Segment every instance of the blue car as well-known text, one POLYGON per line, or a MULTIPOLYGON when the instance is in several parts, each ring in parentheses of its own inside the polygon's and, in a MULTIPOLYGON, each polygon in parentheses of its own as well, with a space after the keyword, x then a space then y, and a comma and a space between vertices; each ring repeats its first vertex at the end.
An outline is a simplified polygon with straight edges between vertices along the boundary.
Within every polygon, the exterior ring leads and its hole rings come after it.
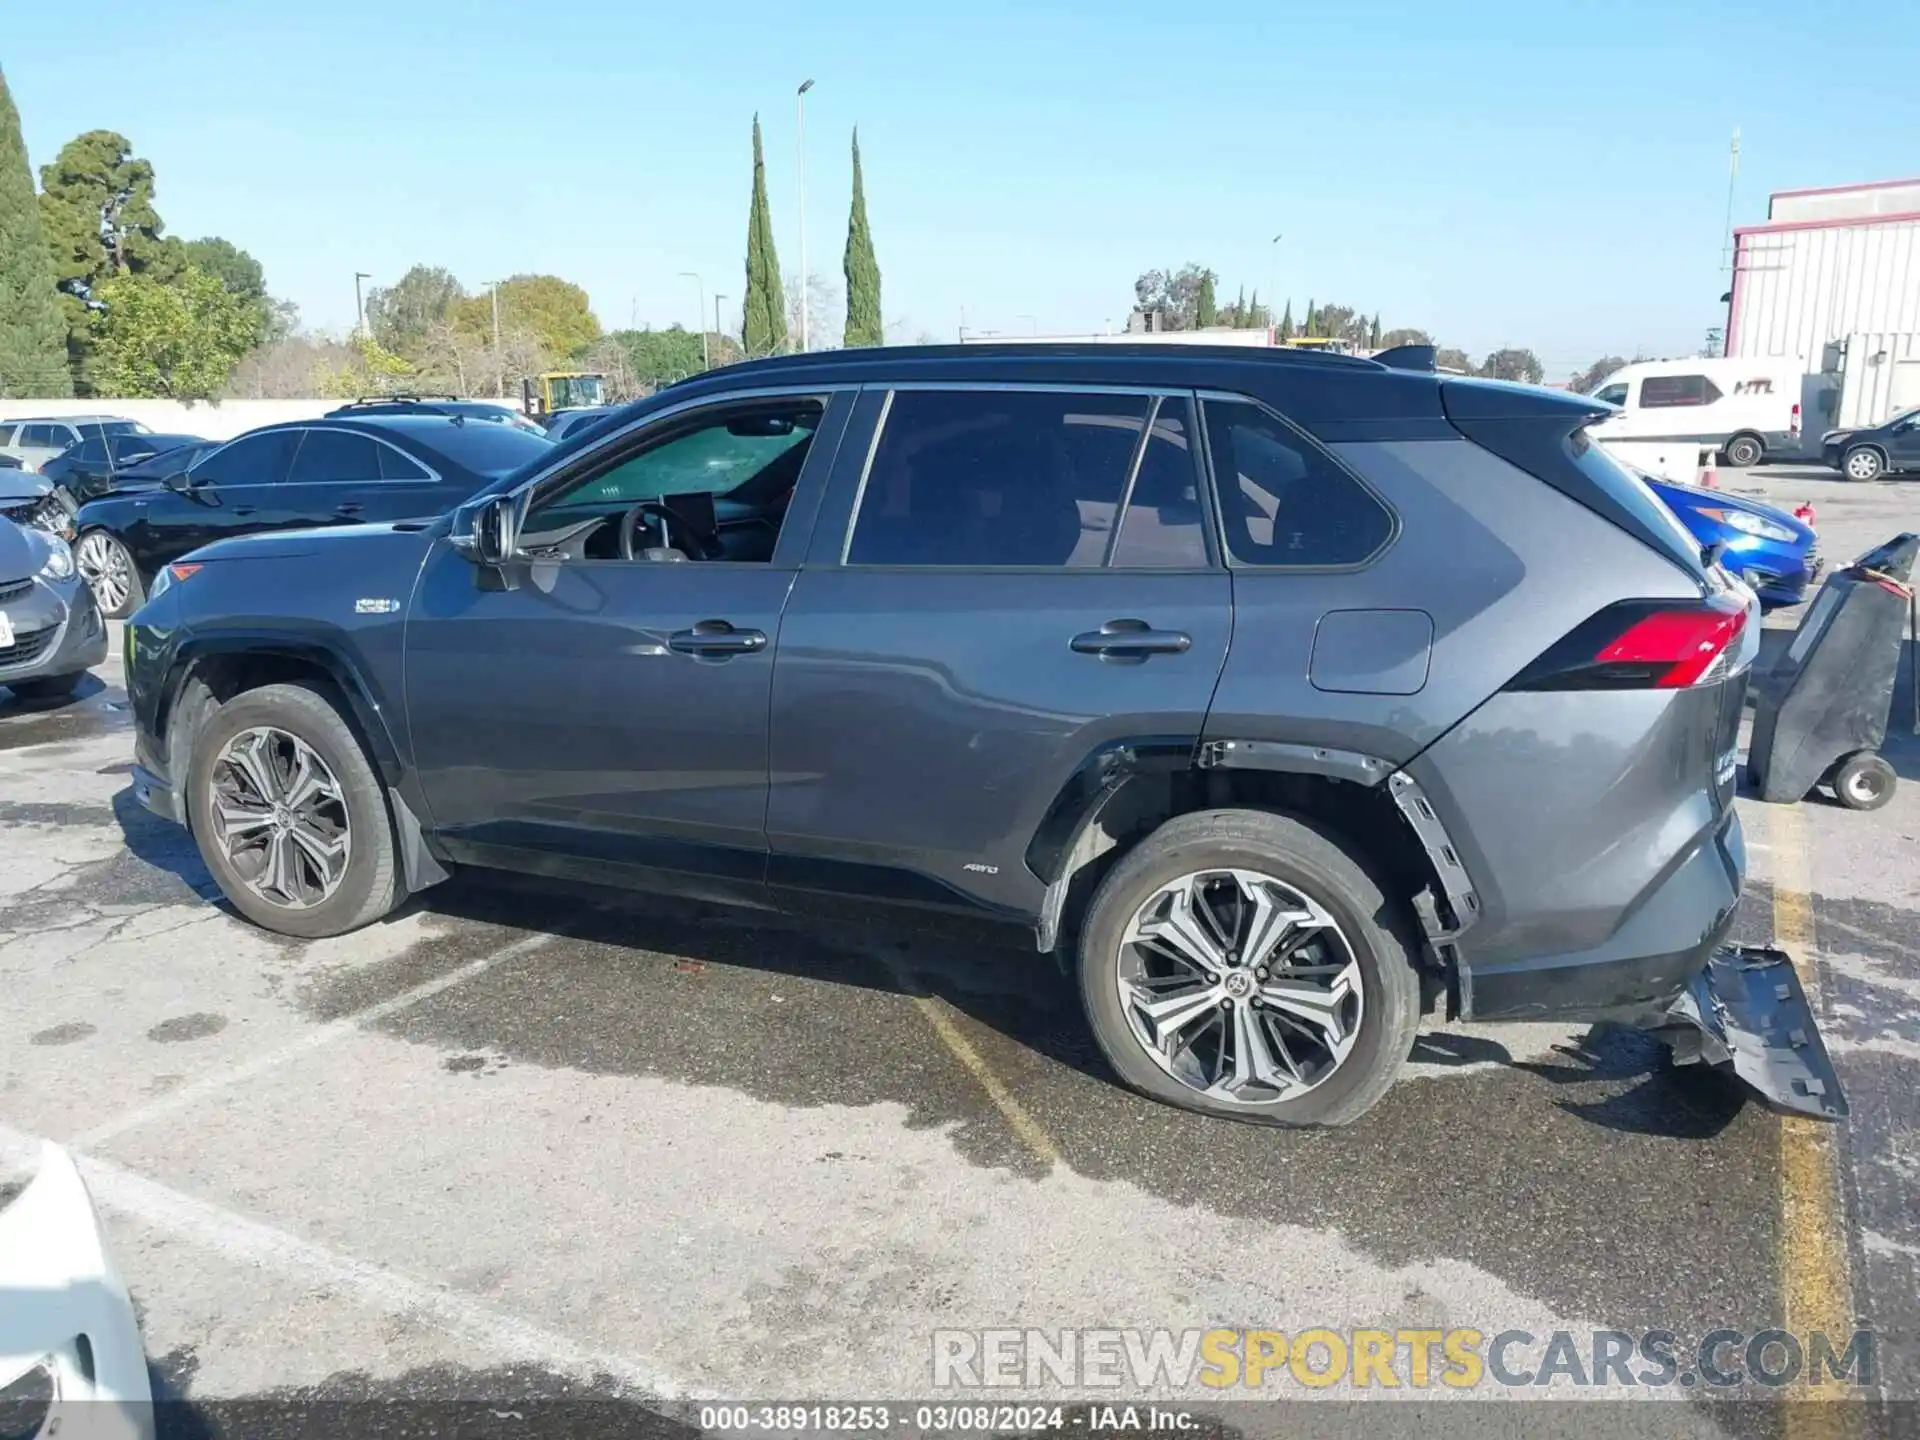
POLYGON ((1755 591, 1763 606, 1769 609, 1800 604, 1820 571, 1816 531, 1792 515, 1776 507, 1720 491, 1680 484, 1643 474, 1643 479, 1702 545, 1723 544, 1722 566, 1741 577, 1755 591))

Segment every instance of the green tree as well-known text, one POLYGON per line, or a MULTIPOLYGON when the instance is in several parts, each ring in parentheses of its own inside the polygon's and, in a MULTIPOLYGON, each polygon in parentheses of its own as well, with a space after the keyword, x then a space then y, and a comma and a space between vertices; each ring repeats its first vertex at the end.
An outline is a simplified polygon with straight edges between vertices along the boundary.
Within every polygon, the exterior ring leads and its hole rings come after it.
POLYGON ((1382 348, 1382 331, 1378 312, 1376 312, 1371 323, 1369 343, 1370 348, 1377 349, 1382 348))
POLYGON ((1302 333, 1305 338, 1313 338, 1319 335, 1315 305, 1312 299, 1309 299, 1302 333))
MULTIPOLYGON (((390 287, 376 287, 367 294, 365 304, 367 327, 372 336, 383 348, 394 353, 418 357, 437 328, 450 320, 455 306, 468 298, 466 290, 451 272, 442 267, 415 264, 390 287)), ((486 339, 491 340, 491 303, 487 304, 486 339)))
POLYGON ((204 399, 220 395, 237 361, 254 345, 256 316, 243 300, 229 292, 219 279, 189 266, 166 281, 148 274, 126 273, 111 276, 94 287, 93 300, 103 308, 93 331, 90 380, 96 393, 128 398, 204 399))
POLYGON ((53 161, 42 169, 41 217, 68 326, 68 358, 84 381, 91 342, 97 286, 113 277, 137 274, 164 281, 184 265, 177 245, 163 235, 164 227, 155 206, 155 179, 152 164, 133 155, 129 140, 113 131, 84 132, 64 146, 53 161))
POLYGON ((1415 328, 1398 328, 1388 331, 1382 336, 1379 343, 1383 348, 1393 348, 1409 345, 1430 345, 1434 343, 1428 332, 1415 328))
POLYGON ((183 243, 179 251, 185 263, 219 279, 230 293, 244 301, 256 319, 256 344, 264 342, 276 324, 275 303, 267 293, 262 266, 253 256, 221 237, 204 237, 183 243))
POLYGON ((0 396, 68 397, 72 391, 66 344, 67 332, 16 107, 0 72, 0 396))
POLYGON ((1473 375, 1477 371, 1472 361, 1465 351, 1455 348, 1439 348, 1436 354, 1435 363, 1439 370, 1473 375))
POLYGON ((1210 269, 1201 274, 1195 310, 1195 328, 1205 329, 1215 326, 1219 319, 1215 290, 1215 275, 1210 269))
MULTIPOLYGON (((541 365, 551 368, 565 365, 594 344, 603 334, 583 288, 552 275, 515 275, 498 285, 498 307, 503 346, 507 335, 527 335, 537 344, 541 365)), ((470 297, 456 304, 453 322, 457 331, 491 345, 495 296, 490 290, 470 297)))
POLYGON ((1479 372, 1489 378, 1537 384, 1543 379, 1544 367, 1530 349, 1509 347, 1490 353, 1479 372))
POLYGON ((1253 292, 1243 322, 1247 328, 1265 328, 1270 322, 1270 317, 1265 308, 1260 305, 1257 288, 1253 292))
POLYGON ((1291 311, 1291 304, 1290 299, 1286 304, 1280 324, 1277 338, 1281 341, 1287 341, 1295 338, 1295 331, 1291 311))
POLYGON ((750 358, 784 352, 788 343, 785 300, 766 191, 765 170, 760 124, 756 113, 752 130, 752 186, 747 247, 742 339, 746 353, 750 358))
POLYGON ((848 235, 843 261, 846 290, 846 316, 843 342, 846 347, 883 345, 885 340, 881 298, 881 276, 874 250, 867 217, 861 157, 856 127, 852 142, 853 187, 848 235))

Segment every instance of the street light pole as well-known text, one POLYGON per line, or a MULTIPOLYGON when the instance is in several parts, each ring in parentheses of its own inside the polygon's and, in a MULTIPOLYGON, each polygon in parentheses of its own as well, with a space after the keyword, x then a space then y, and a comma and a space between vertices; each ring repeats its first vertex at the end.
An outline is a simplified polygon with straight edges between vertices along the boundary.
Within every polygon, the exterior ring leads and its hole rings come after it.
POLYGON ((504 358, 501 351, 498 293, 498 280, 490 286, 492 317, 492 329, 493 347, 496 361, 497 381, 496 398, 504 399, 504 358))
POLYGON ((692 278, 696 281, 697 299, 696 321, 702 326, 702 346, 703 370, 711 368, 710 345, 709 336, 705 326, 705 311, 704 282, 696 272, 679 272, 679 278, 692 278))
POLYGON ((1273 305, 1279 299, 1277 286, 1278 264, 1278 246, 1283 236, 1276 233, 1270 243, 1270 291, 1268 307, 1269 313, 1269 328, 1274 344, 1279 342, 1277 318, 1273 314, 1273 305))
POLYGON ((717 291, 714 297, 714 334, 722 334, 721 321, 721 303, 726 297, 717 291))
POLYGON ((357 333, 363 337, 367 334, 361 281, 373 277, 367 272, 354 272, 356 295, 356 325, 357 333))
POLYGON ((810 349, 806 225, 806 166, 804 128, 804 96, 814 85, 814 80, 809 78, 800 85, 796 93, 796 105, 798 152, 798 185, 800 285, 800 350, 804 353, 810 349))

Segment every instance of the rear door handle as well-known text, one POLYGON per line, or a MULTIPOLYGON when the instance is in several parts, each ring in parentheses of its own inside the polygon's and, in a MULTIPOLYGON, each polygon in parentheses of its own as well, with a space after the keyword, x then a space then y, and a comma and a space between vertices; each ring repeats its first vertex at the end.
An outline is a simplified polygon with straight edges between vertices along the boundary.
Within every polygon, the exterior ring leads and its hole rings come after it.
POLYGON ((363 506, 358 502, 343 502, 335 508, 335 514, 346 517, 357 516, 362 512, 363 506))
POLYGON ((256 506, 237 506, 232 509, 231 513, 236 516, 244 517, 255 513, 256 506))
POLYGON ((725 656, 753 653, 761 650, 767 645, 767 635, 759 630, 737 629, 725 620, 701 621, 690 629, 674 632, 667 640, 668 648, 677 653, 701 656, 725 656))
POLYGON ((1192 646, 1191 636, 1184 632, 1159 630, 1139 619, 1115 619, 1107 622, 1097 631, 1084 632, 1073 637, 1069 645, 1076 653, 1123 658, 1160 654, 1184 653, 1192 646))

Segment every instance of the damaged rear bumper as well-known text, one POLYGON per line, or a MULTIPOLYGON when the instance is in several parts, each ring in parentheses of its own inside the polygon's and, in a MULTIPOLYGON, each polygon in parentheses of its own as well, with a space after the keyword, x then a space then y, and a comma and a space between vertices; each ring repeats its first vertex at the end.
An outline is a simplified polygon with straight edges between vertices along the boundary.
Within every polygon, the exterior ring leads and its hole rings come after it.
POLYGON ((1791 958, 1780 949, 1758 946, 1720 946, 1671 1007, 1656 1033, 1673 1048, 1676 1064, 1703 1063, 1730 1067, 1733 1073, 1776 1108, 1832 1121, 1849 1114, 1844 1094, 1791 958))

